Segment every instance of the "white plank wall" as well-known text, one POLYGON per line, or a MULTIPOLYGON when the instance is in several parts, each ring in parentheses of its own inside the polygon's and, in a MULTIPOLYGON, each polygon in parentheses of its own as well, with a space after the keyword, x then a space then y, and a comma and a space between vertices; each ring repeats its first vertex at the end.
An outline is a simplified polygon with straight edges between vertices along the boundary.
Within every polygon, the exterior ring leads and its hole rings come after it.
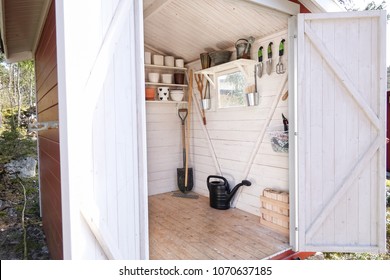
MULTIPOLYGON (((251 155, 262 128, 270 112, 270 108, 281 86, 283 76, 276 74, 275 68, 278 58, 279 41, 287 36, 285 31, 253 43, 251 50, 252 59, 257 59, 257 50, 261 44, 264 48, 263 52, 264 60, 264 70, 262 78, 258 80, 258 89, 262 95, 261 104, 256 107, 249 107, 222 109, 212 109, 206 113, 207 123, 206 127, 207 135, 203 129, 203 124, 199 118, 196 105, 192 107, 191 126, 190 156, 189 167, 194 168, 194 191, 205 196, 209 194, 206 182, 208 175, 218 175, 218 170, 212 158, 213 151, 217 158, 217 163, 221 169, 222 175, 226 177, 232 187, 241 181, 251 155), (270 41, 273 41, 273 73, 269 76, 265 73, 266 49, 270 41), (214 151, 210 150, 209 137, 214 151)), ((149 195, 157 194, 177 190, 176 169, 182 166, 181 122, 177 114, 177 105, 171 104, 147 103, 148 178, 149 189, 149 195)), ((288 191, 288 153, 277 153, 273 151, 267 134, 266 134, 254 161, 247 179, 252 182, 252 186, 243 189, 236 207, 259 216, 260 202, 259 198, 264 188, 268 187, 288 191)), ((282 126, 282 120, 281 113, 288 117, 288 99, 284 101, 280 100, 271 121, 270 126, 282 126)), ((282 61, 287 70, 287 40, 285 46, 285 53, 282 61)), ((201 69, 198 61, 189 66, 195 70, 201 69)), ((211 93, 213 101, 218 100, 214 89, 211 93)), ((194 94, 199 96, 196 84, 194 80, 194 94)))
MULTIPOLYGON (((268 134, 265 135, 254 161, 247 178, 243 177, 261 130, 270 112, 270 107, 281 86, 283 76, 275 73, 275 67, 278 57, 278 49, 280 40, 286 37, 286 31, 253 43, 251 54, 253 59, 257 59, 257 50, 261 44, 263 48, 264 62, 267 61, 266 50, 269 42, 273 40, 273 71, 269 77, 265 71, 265 64, 262 78, 258 80, 258 89, 261 93, 262 99, 260 105, 255 107, 249 107, 217 109, 214 104, 212 109, 206 112, 207 123, 206 128, 223 175, 228 179, 231 188, 244 179, 249 179, 252 183, 252 187, 244 187, 236 207, 253 214, 259 215, 260 202, 259 198, 264 188, 268 187, 288 191, 288 153, 277 153, 272 150, 268 134)), ((209 196, 206 181, 208 175, 217 175, 217 169, 212 159, 207 137, 202 128, 203 124, 195 111, 192 124, 191 151, 191 163, 195 173, 195 192, 209 196)), ((282 113, 288 117, 288 99, 284 101, 280 100, 271 121, 270 126, 282 126, 282 113)), ((287 69, 287 55, 286 50, 282 62, 287 69)), ((191 65, 195 70, 200 68, 199 62, 191 65)), ((217 99, 216 92, 211 91, 213 102, 217 99)), ((195 93, 199 96, 195 82, 194 87, 195 93)), ((288 43, 286 39, 285 49, 288 43)), ((197 110, 194 105, 193 110, 197 110)))
POLYGON ((183 168, 183 154, 181 122, 177 112, 177 104, 157 103, 147 102, 146 106, 147 116, 147 139, 148 179, 148 193, 151 195, 178 190, 177 185, 177 168, 183 168))

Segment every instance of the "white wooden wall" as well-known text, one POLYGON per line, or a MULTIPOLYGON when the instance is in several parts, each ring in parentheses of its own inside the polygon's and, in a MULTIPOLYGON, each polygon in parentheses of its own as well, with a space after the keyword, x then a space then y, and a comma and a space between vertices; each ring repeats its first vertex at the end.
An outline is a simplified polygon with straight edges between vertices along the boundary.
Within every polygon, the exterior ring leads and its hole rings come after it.
MULTIPOLYGON (((218 175, 218 164, 223 174, 227 179, 232 187, 242 180, 253 152, 272 105, 283 83, 285 76, 276 74, 274 69, 278 59, 278 51, 279 43, 282 38, 286 38, 285 49, 287 49, 286 31, 284 31, 255 42, 251 49, 251 55, 253 59, 257 59, 257 50, 261 44, 264 48, 264 70, 262 78, 258 80, 258 89, 262 95, 260 106, 224 109, 216 109, 217 104, 213 103, 213 109, 206 112, 207 124, 204 131, 203 124, 198 115, 196 106, 192 107, 191 139, 189 167, 194 168, 194 191, 203 195, 208 196, 206 180, 209 175, 218 175), (266 52, 269 41, 273 41, 273 72, 269 77, 265 71, 266 52), (213 158, 213 152, 216 156, 216 164, 213 158)), ((150 195, 177 190, 176 173, 176 168, 182 167, 181 125, 175 104, 147 103, 148 178, 148 189, 150 195)), ((264 188, 268 187, 288 191, 288 153, 277 153, 273 151, 267 133, 255 156, 247 178, 253 183, 251 187, 243 188, 236 205, 236 207, 259 216, 260 202, 259 198, 264 188)), ((288 99, 284 101, 280 100, 271 121, 270 126, 282 126, 282 121, 281 113, 288 117, 288 99)), ((201 69, 199 61, 188 66, 195 70, 201 69)), ((282 61, 287 70, 287 51, 285 51, 282 61)), ((217 99, 216 92, 212 91, 212 99, 214 103, 217 99)), ((194 80, 194 93, 199 98, 196 84, 194 80)))
POLYGON ((178 190, 177 185, 177 168, 183 168, 183 155, 181 135, 181 121, 177 113, 177 104, 157 103, 147 103, 146 107, 147 113, 147 148, 148 170, 148 191, 150 195, 178 190))
POLYGON ((128 1, 124 0, 106 1, 57 1, 59 74, 61 147, 61 171, 63 179, 64 249, 64 258, 69 259, 102 259, 106 258, 125 259, 147 258, 147 231, 147 213, 141 211, 146 203, 146 190, 141 189, 146 186, 142 163, 147 161, 143 145, 145 138, 144 128, 137 126, 144 122, 143 96, 139 96, 139 92, 143 92, 143 84, 136 81, 143 80, 142 56, 143 52, 142 32, 136 29, 142 16, 142 1, 128 1))
MULTIPOLYGON (((206 181, 208 175, 217 175, 219 166, 223 176, 227 178, 231 187, 245 179, 252 181, 252 186, 243 188, 237 202, 236 207, 259 216, 260 203, 259 198, 264 188, 268 187, 288 191, 288 153, 277 153, 273 151, 267 134, 265 135, 250 167, 248 177, 244 177, 253 152, 270 111, 272 105, 286 77, 275 73, 275 66, 277 62, 279 42, 282 38, 286 38, 285 49, 288 43, 286 31, 260 40, 254 43, 251 49, 251 55, 253 59, 257 59, 257 51, 260 45, 264 47, 263 51, 264 61, 264 70, 262 78, 258 79, 258 90, 262 94, 260 106, 222 109, 217 109, 215 102, 217 98, 216 93, 212 91, 213 106, 212 110, 206 112, 207 125, 206 131, 202 128, 203 124, 196 113, 197 107, 193 107, 194 116, 192 125, 191 160, 191 165, 194 169, 194 190, 200 194, 208 196, 208 191, 206 181), (267 46, 270 41, 274 42, 273 49, 273 72, 268 76, 265 71, 265 61, 267 61, 267 46), (216 164, 211 155, 214 151, 216 158, 216 164)), ((269 126, 282 126, 282 113, 288 118, 288 98, 285 102, 280 99, 269 126)), ((282 62, 287 69, 287 52, 285 51, 282 62)), ((191 66, 197 70, 201 68, 199 62, 191 66)), ((199 96, 195 81, 194 83, 194 92, 199 96)))

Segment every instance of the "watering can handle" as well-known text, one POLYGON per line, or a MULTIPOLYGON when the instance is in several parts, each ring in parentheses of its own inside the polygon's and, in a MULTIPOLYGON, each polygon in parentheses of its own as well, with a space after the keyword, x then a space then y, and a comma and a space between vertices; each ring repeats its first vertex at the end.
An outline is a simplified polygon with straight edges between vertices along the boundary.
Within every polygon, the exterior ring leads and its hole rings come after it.
POLYGON ((238 39, 235 44, 236 49, 237 47, 238 42, 239 44, 239 41, 243 40, 244 41, 247 43, 248 43, 248 40, 243 38, 239 39, 238 39))
POLYGON ((225 177, 215 175, 211 175, 207 177, 207 185, 209 189, 209 185, 210 179, 214 178, 223 180, 225 185, 228 186, 229 186, 228 182, 225 177))

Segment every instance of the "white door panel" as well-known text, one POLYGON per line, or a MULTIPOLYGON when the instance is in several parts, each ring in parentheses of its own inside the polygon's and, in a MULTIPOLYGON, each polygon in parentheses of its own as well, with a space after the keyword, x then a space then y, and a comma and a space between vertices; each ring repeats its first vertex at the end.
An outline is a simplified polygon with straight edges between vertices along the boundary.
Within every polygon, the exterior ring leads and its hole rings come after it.
POLYGON ((297 18, 297 67, 296 112, 297 136, 296 140, 297 158, 296 177, 298 204, 298 250, 309 251, 377 252, 385 250, 385 84, 385 44, 384 40, 385 12, 364 12, 321 14, 300 14, 297 18))

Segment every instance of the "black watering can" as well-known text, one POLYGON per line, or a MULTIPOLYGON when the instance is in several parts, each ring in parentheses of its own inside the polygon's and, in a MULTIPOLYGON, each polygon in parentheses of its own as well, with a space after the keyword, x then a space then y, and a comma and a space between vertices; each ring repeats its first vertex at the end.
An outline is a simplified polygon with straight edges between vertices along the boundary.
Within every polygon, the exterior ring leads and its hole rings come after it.
POLYGON ((247 180, 242 180, 242 182, 238 184, 231 190, 230 189, 228 181, 222 176, 210 175, 207 179, 207 186, 209 190, 210 203, 210 207, 221 210, 225 210, 230 208, 230 202, 232 198, 239 188, 244 185, 246 186, 250 186, 251 182, 247 180))

